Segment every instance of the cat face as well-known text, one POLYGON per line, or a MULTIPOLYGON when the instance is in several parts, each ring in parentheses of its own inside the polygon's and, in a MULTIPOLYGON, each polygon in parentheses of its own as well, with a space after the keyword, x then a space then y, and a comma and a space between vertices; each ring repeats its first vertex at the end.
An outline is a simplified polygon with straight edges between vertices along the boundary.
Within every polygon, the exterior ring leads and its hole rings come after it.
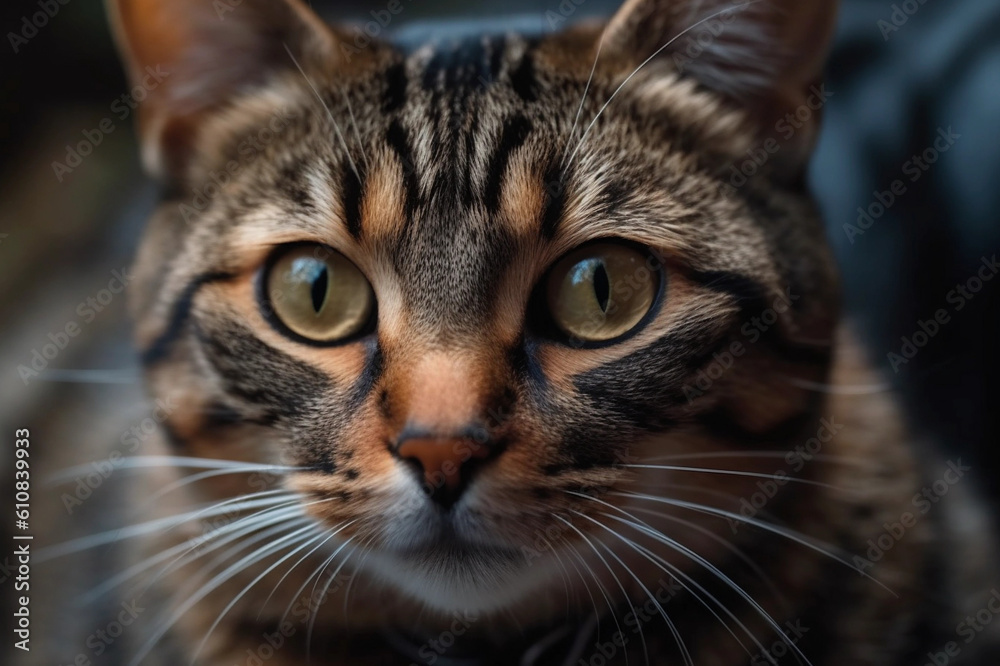
MULTIPOLYGON (((498 608, 515 602, 549 581, 563 551, 628 550, 600 530, 606 515, 635 508, 622 491, 720 492, 738 498, 751 480, 707 477, 641 465, 667 455, 696 455, 782 441, 815 410, 814 395, 800 387, 825 378, 837 291, 819 220, 800 182, 817 115, 783 135, 780 121, 808 101, 830 27, 830 10, 781 1, 779 11, 744 3, 629 2, 607 26, 584 26, 545 36, 476 33, 418 46, 374 42, 358 48, 351 31, 327 28, 297 2, 245 2, 223 17, 193 2, 134 1, 119 5, 119 33, 134 76, 158 64, 168 73, 148 97, 141 120, 145 161, 169 186, 140 252, 134 312, 151 390, 179 403, 165 426, 179 454, 287 465, 281 483, 299 493, 304 511, 365 550, 370 565, 393 586, 437 609, 498 608), (677 47, 651 54, 684 29, 722 27, 695 59, 677 47), (735 179, 745 161, 761 155, 753 176, 735 179)), ((221 481, 209 492, 222 496, 248 491, 245 479, 221 481)))

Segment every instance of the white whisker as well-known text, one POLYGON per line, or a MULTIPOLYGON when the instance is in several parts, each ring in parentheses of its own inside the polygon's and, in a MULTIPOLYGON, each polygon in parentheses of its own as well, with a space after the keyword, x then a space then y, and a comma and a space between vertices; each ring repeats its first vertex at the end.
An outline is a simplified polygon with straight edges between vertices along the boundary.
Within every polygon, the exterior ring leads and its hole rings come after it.
MULTIPOLYGON (((313 632, 321 603, 325 602, 327 593, 341 571, 355 550, 353 548, 331 575, 318 598, 312 597, 316 602, 316 607, 314 608, 308 624, 306 638, 306 645, 307 663, 311 663, 311 647, 313 632)), ((348 545, 355 537, 351 536, 337 550, 334 555, 348 545)), ((316 578, 318 583, 319 577, 316 578)))
MULTIPOLYGON (((695 587, 725 613, 763 650, 763 646, 740 620, 713 595, 679 568, 656 555, 645 548, 612 529, 608 526, 584 514, 574 511, 578 515, 592 522, 606 530, 658 567, 663 571, 678 579, 679 584, 697 600, 713 616, 734 639, 747 654, 752 656, 749 650, 724 620, 704 599, 686 584, 682 580, 695 587)), ((612 517, 607 514, 601 514, 607 517, 612 517)))
POLYGON ((689 509, 694 511, 728 518, 756 526, 773 533, 782 536, 836 561, 864 576, 897 598, 897 594, 882 583, 865 572, 854 567, 848 559, 849 553, 837 554, 839 550, 828 544, 800 535, 789 529, 728 511, 695 503, 643 494, 616 491, 611 494, 663 503, 689 509))
MULTIPOLYGON (((649 589, 642 581, 609 546, 598 540, 598 542, 607 552, 632 578, 654 604, 666 623, 681 652, 684 663, 688 666, 693 666, 693 661, 685 643, 675 624, 649 589)), ((611 529, 580 512, 571 510, 574 514, 591 521, 606 529, 619 538, 624 539, 611 529)))
POLYGON ((363 160, 365 164, 366 170, 370 171, 370 166, 364 147, 351 103, 345 89, 341 87, 341 93, 348 110, 350 118, 363 160))
POLYGON ((787 598, 778 588, 774 581, 744 551, 729 541, 716 534, 710 530, 692 521, 687 520, 662 512, 640 507, 633 507, 634 512, 652 515, 683 525, 714 541, 731 553, 741 561, 761 580, 768 590, 779 602, 788 608, 789 602, 787 598))
POLYGON ((115 529, 76 539, 41 549, 37 555, 37 561, 42 562, 119 541, 166 530, 200 517, 210 517, 228 512, 232 509, 216 505, 212 505, 209 511, 201 509, 176 516, 170 516, 149 521, 135 525, 115 529))
MULTIPOLYGON (((576 549, 569 541, 564 539, 569 547, 571 552, 581 564, 586 569, 597 586, 607 605, 613 621, 614 621, 618 635, 624 635, 613 604, 604 586, 593 570, 576 549)), ((596 602, 591 595, 594 606, 595 614, 599 615, 596 602)), ((628 654, 626 650, 625 655, 626 666, 628 666, 628 654)), ((600 636, 600 622, 598 618, 598 639, 600 636)), ((589 585, 587 588, 589 594, 589 585)))
POLYGON ((327 538, 322 539, 316 546, 309 551, 289 568, 287 572, 283 575, 275 585, 271 592, 261 605, 257 617, 258 621, 267 604, 276 592, 284 580, 303 562, 311 556, 344 529, 345 529, 358 520, 356 519, 327 530, 322 534, 327 538))
POLYGON ((329 118, 333 124, 338 137, 345 151, 346 156, 353 171, 359 182, 361 182, 360 174, 352 157, 349 148, 338 123, 334 117, 332 112, 322 97, 320 93, 312 81, 303 69, 287 44, 283 43, 284 48, 295 65, 314 93, 319 102, 326 111, 329 118))
POLYGON ((772 474, 713 468, 689 467, 665 465, 639 464, 623 464, 621 467, 635 469, 645 469, 699 473, 725 475, 768 479, 773 480, 777 479, 782 481, 814 486, 844 492, 850 491, 826 483, 805 479, 796 478, 788 475, 782 477, 772 474))
MULTIPOLYGON (((217 617, 194 652, 191 660, 192 666, 203 648, 225 616, 254 586, 276 568, 302 550, 317 542, 325 543, 326 532, 322 532, 312 538, 308 538, 302 543, 266 568, 249 583, 229 602, 217 617)), ((313 524, 312 529, 317 529, 313 524)))
MULTIPOLYGON (((748 458, 746 459, 761 458, 786 459, 792 451, 718 451, 712 452, 664 455, 645 458, 649 462, 666 462, 686 460, 748 458)), ((810 454, 809 462, 813 461, 876 469, 877 466, 866 460, 816 453, 818 454, 810 454)))
MULTIPOLYGON (((570 157, 568 163, 572 163, 587 137, 599 118, 620 92, 639 71, 682 36, 702 24, 727 12, 732 11, 732 8, 726 8, 710 15, 692 24, 683 30, 658 49, 638 66, 616 89, 591 121, 570 157)), ((761 0, 747 0, 743 6, 748 6, 763 1, 761 0)))
MULTIPOLYGON (((178 456, 136 456, 124 458, 113 464, 114 470, 125 470, 149 468, 164 468, 227 469, 237 471, 278 473, 308 470, 308 467, 298 467, 264 464, 254 464, 241 461, 178 456)), ((80 475, 94 473, 94 462, 63 469, 50 476, 46 481, 52 485, 73 480, 80 475)))
POLYGON ((243 571, 264 558, 284 548, 285 542, 299 537, 311 530, 316 530, 315 525, 310 524, 258 549, 241 559, 214 577, 176 609, 168 619, 158 628, 130 662, 130 666, 139 666, 143 660, 174 624, 198 603, 212 592, 238 573, 243 571))
POLYGON ((86 592, 82 599, 86 602, 91 601, 133 578, 139 574, 179 553, 183 556, 188 551, 221 535, 231 533, 228 538, 212 543, 206 553, 211 551, 242 536, 245 530, 251 531, 270 525, 273 521, 284 520, 295 515, 296 512, 287 511, 274 513, 274 509, 269 509, 240 519, 206 534, 198 535, 146 559, 119 573, 86 592), (258 518, 258 522, 247 525, 242 523, 266 513, 272 514, 262 518, 258 518))
MULTIPOLYGON (((572 530, 586 543, 605 566, 618 586, 624 599, 634 613, 635 609, 624 587, 612 568, 590 540, 584 533, 563 517, 556 514, 552 514, 553 517, 567 525, 572 530)), ((637 625, 642 642, 644 655, 646 666, 649 666, 649 658, 648 651, 641 623, 637 625)))
POLYGON ((602 31, 595 57, 581 100, 576 113, 574 121, 565 145, 563 149, 560 164, 561 174, 565 166, 566 158, 570 142, 574 136, 594 77, 606 34, 607 26, 602 31))
MULTIPOLYGON (((623 523, 645 533, 676 551, 683 554, 699 564, 736 592, 740 596, 751 605, 760 616, 783 640, 790 650, 796 654, 799 661, 804 660, 807 665, 812 665, 806 656, 795 644, 786 637, 779 624, 741 587, 714 565, 707 560, 679 542, 664 535, 660 532, 641 522, 637 523, 608 514, 601 514, 606 517, 623 523)), ((733 616, 733 618, 754 640, 760 650, 773 664, 777 663, 742 623, 733 616)))

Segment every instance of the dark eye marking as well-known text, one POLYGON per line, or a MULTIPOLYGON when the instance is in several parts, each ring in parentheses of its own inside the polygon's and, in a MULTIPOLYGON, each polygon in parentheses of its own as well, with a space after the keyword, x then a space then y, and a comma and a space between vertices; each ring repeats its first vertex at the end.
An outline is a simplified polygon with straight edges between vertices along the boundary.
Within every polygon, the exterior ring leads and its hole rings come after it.
POLYGON ((165 359, 169 353, 173 342, 182 334, 188 321, 194 298, 197 293, 204 285, 215 282, 233 279, 235 275, 222 272, 213 272, 200 275, 188 283, 176 299, 167 327, 141 355, 141 361, 143 365, 150 366, 165 359))

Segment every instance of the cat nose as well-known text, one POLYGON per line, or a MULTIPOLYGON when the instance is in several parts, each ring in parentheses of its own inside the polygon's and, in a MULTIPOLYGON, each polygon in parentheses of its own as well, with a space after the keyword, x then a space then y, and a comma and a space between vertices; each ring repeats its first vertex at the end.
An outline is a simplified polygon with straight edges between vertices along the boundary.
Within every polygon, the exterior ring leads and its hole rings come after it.
POLYGON ((425 485, 425 489, 433 500, 444 507, 449 507, 456 501, 464 490, 474 468, 492 456, 495 450, 482 438, 478 439, 464 436, 454 437, 443 437, 428 435, 424 433, 409 435, 404 432, 397 442, 396 453, 402 459, 420 467, 425 485))

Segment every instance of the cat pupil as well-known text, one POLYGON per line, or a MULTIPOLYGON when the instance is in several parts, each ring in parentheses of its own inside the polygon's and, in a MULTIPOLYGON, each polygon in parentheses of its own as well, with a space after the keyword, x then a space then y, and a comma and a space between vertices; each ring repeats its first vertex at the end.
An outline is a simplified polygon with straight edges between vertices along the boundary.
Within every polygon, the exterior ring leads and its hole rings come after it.
POLYGON ((605 265, 601 262, 599 263, 594 272, 593 280, 595 295, 602 312, 607 313, 610 294, 610 286, 609 279, 605 265))
POLYGON ((319 313, 325 300, 328 288, 329 281, 327 268, 323 266, 318 273, 311 285, 311 294, 312 304, 315 312, 319 313))

